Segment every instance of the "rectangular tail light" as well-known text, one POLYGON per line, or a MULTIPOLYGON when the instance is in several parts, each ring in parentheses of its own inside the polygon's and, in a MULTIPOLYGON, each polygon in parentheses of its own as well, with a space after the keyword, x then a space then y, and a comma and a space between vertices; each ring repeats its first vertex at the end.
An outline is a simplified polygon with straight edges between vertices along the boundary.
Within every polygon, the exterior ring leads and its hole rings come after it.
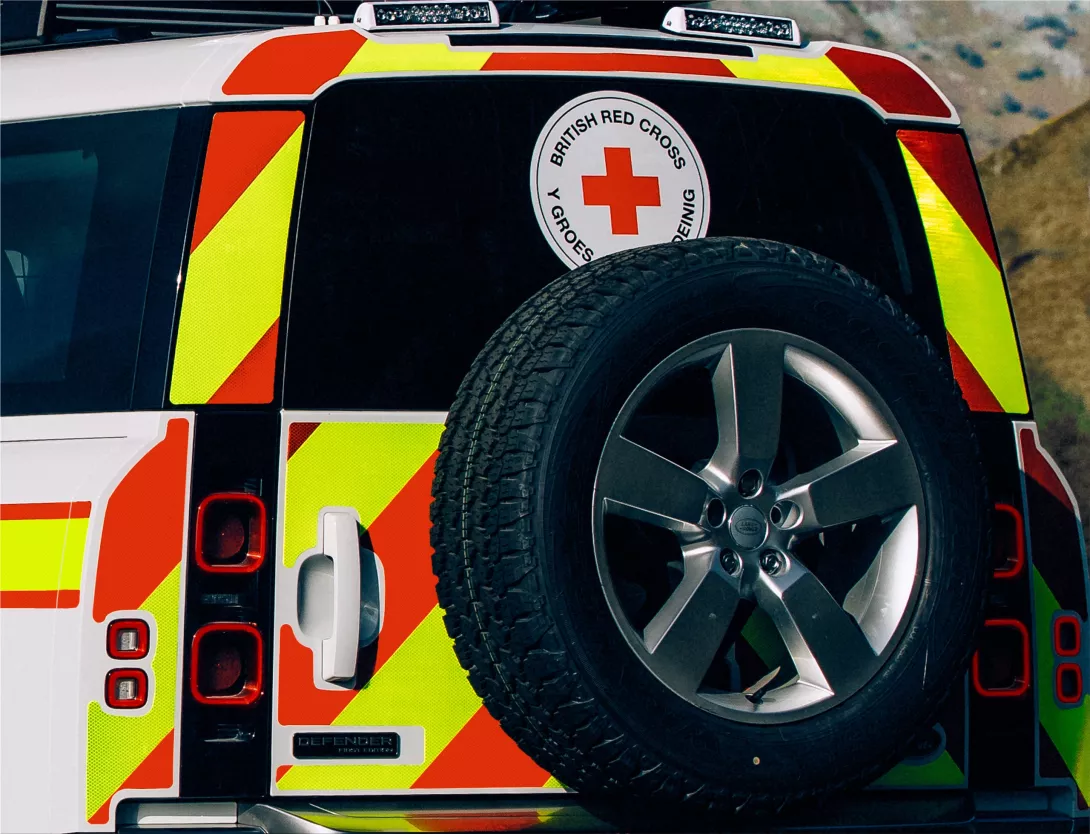
POLYGON ((145 621, 137 619, 122 619, 110 622, 107 631, 107 653, 110 658, 117 659, 140 659, 146 657, 150 649, 149 627, 145 621))
POLYGON ((974 688, 979 695, 990 698, 1011 698, 1023 696, 1030 687, 1030 653, 1028 628, 1017 619, 986 619, 979 638, 979 647, 972 657, 972 680, 974 688))
POLYGON ((105 687, 105 699, 108 706, 114 709, 139 709, 147 704, 148 692, 148 681, 146 671, 139 669, 116 669, 110 671, 107 675, 105 687))
POLYGON ((249 573, 257 570, 264 560, 266 536, 266 513, 263 501, 256 496, 244 493, 217 493, 207 496, 199 505, 197 513, 195 555, 198 566, 205 571, 216 573, 249 573))
POLYGON ((1001 579, 1014 578, 1020 574, 1025 564, 1025 528, 1022 514, 1015 506, 998 502, 995 507, 993 534, 994 577, 1001 579))

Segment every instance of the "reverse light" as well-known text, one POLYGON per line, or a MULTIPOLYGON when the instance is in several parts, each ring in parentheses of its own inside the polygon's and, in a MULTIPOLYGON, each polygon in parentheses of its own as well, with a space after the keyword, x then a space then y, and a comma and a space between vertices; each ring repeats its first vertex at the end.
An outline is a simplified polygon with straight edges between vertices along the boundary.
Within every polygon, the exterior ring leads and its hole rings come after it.
POLYGON ((148 681, 146 672, 140 669, 118 669, 110 671, 107 675, 105 687, 105 699, 108 706, 114 709, 139 709, 147 703, 148 687, 148 681))
POLYGON ((732 40, 769 43, 784 46, 799 46, 801 42, 800 29, 794 19, 771 16, 678 7, 674 7, 668 11, 661 25, 662 29, 676 34, 719 38, 732 40))
POLYGON ((1081 652, 1081 622, 1075 615, 1065 614, 1055 618, 1053 625, 1053 647, 1056 654, 1061 657, 1078 657, 1081 652))
POLYGON ((107 631, 107 655, 114 659, 141 659, 148 654, 150 642, 148 625, 145 621, 136 619, 113 620, 109 625, 107 631))
POLYGON ((1083 681, 1081 667, 1075 663, 1063 663, 1056 667, 1055 678, 1055 690, 1057 699, 1064 705, 1076 705, 1082 701, 1083 693, 1083 681))
POLYGON ((199 704, 245 706, 257 701, 263 692, 263 639, 256 626, 246 623, 220 622, 206 625, 197 630, 193 638, 190 677, 191 692, 199 704))
POLYGON ((379 31, 420 30, 444 28, 499 28, 499 14, 492 0, 482 0, 478 2, 365 2, 358 7, 353 22, 365 31, 372 32, 379 31))
POLYGON ((201 502, 197 512, 195 557, 199 567, 206 571, 216 573, 249 573, 257 570, 264 560, 266 535, 266 513, 263 501, 256 496, 243 493, 216 493, 207 497, 201 502))

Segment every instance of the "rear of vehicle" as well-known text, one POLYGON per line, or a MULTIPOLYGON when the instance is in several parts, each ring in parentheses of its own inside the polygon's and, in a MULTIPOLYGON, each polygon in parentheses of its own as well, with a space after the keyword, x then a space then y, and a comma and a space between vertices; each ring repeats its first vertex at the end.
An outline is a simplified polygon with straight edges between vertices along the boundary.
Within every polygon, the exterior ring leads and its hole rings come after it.
POLYGON ((467 819, 438 802, 453 795, 505 813, 512 826, 564 821, 565 785, 588 794, 636 792, 728 810, 769 809, 862 780, 875 798, 896 791, 944 825, 1011 810, 1059 821, 1085 815, 1090 781, 1086 562, 1072 493, 1037 439, 999 256, 965 138, 949 101, 913 66, 890 54, 825 43, 800 44, 792 26, 672 16, 675 34, 571 26, 384 23, 379 3, 353 24, 5 57, 2 230, 2 753, 3 829, 112 830, 124 825, 358 826, 390 812, 421 831, 467 819), (899 449, 895 464, 852 482, 825 524, 813 471, 862 450, 899 449), (707 612, 736 624, 693 632, 670 653, 657 648, 698 587, 697 562, 725 583, 707 612), (747 412, 742 357, 773 338, 777 365, 748 389, 768 410, 747 412), (819 579, 821 609, 792 609, 785 579, 819 579), (701 493, 676 518, 641 482, 701 493), (821 566, 835 546, 858 562, 836 592, 821 566), (845 748, 820 768, 801 755, 831 733, 845 748), (799 611, 820 612, 829 630, 809 630, 799 611), (808 439, 821 423, 823 460, 808 439))

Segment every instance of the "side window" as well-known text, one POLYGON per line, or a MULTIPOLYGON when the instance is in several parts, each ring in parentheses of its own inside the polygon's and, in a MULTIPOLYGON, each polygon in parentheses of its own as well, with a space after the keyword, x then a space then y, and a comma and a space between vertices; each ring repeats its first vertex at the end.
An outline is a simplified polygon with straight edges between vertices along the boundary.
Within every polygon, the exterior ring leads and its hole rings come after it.
POLYGON ((130 406, 142 317, 166 168, 177 116, 176 111, 166 110, 49 120, 4 126, 0 172, 0 397, 4 414, 51 413, 121 410, 130 406))

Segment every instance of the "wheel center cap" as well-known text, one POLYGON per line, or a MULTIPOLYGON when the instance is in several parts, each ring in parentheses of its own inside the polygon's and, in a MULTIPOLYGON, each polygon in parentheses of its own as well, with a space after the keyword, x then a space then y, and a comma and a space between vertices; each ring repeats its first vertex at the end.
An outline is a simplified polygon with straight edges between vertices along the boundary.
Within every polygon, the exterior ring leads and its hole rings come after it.
POLYGON ((752 505, 744 505, 739 507, 731 514, 728 524, 728 529, 732 538, 739 548, 745 550, 751 550, 756 549, 764 543, 768 532, 768 525, 764 515, 758 508, 752 505))

